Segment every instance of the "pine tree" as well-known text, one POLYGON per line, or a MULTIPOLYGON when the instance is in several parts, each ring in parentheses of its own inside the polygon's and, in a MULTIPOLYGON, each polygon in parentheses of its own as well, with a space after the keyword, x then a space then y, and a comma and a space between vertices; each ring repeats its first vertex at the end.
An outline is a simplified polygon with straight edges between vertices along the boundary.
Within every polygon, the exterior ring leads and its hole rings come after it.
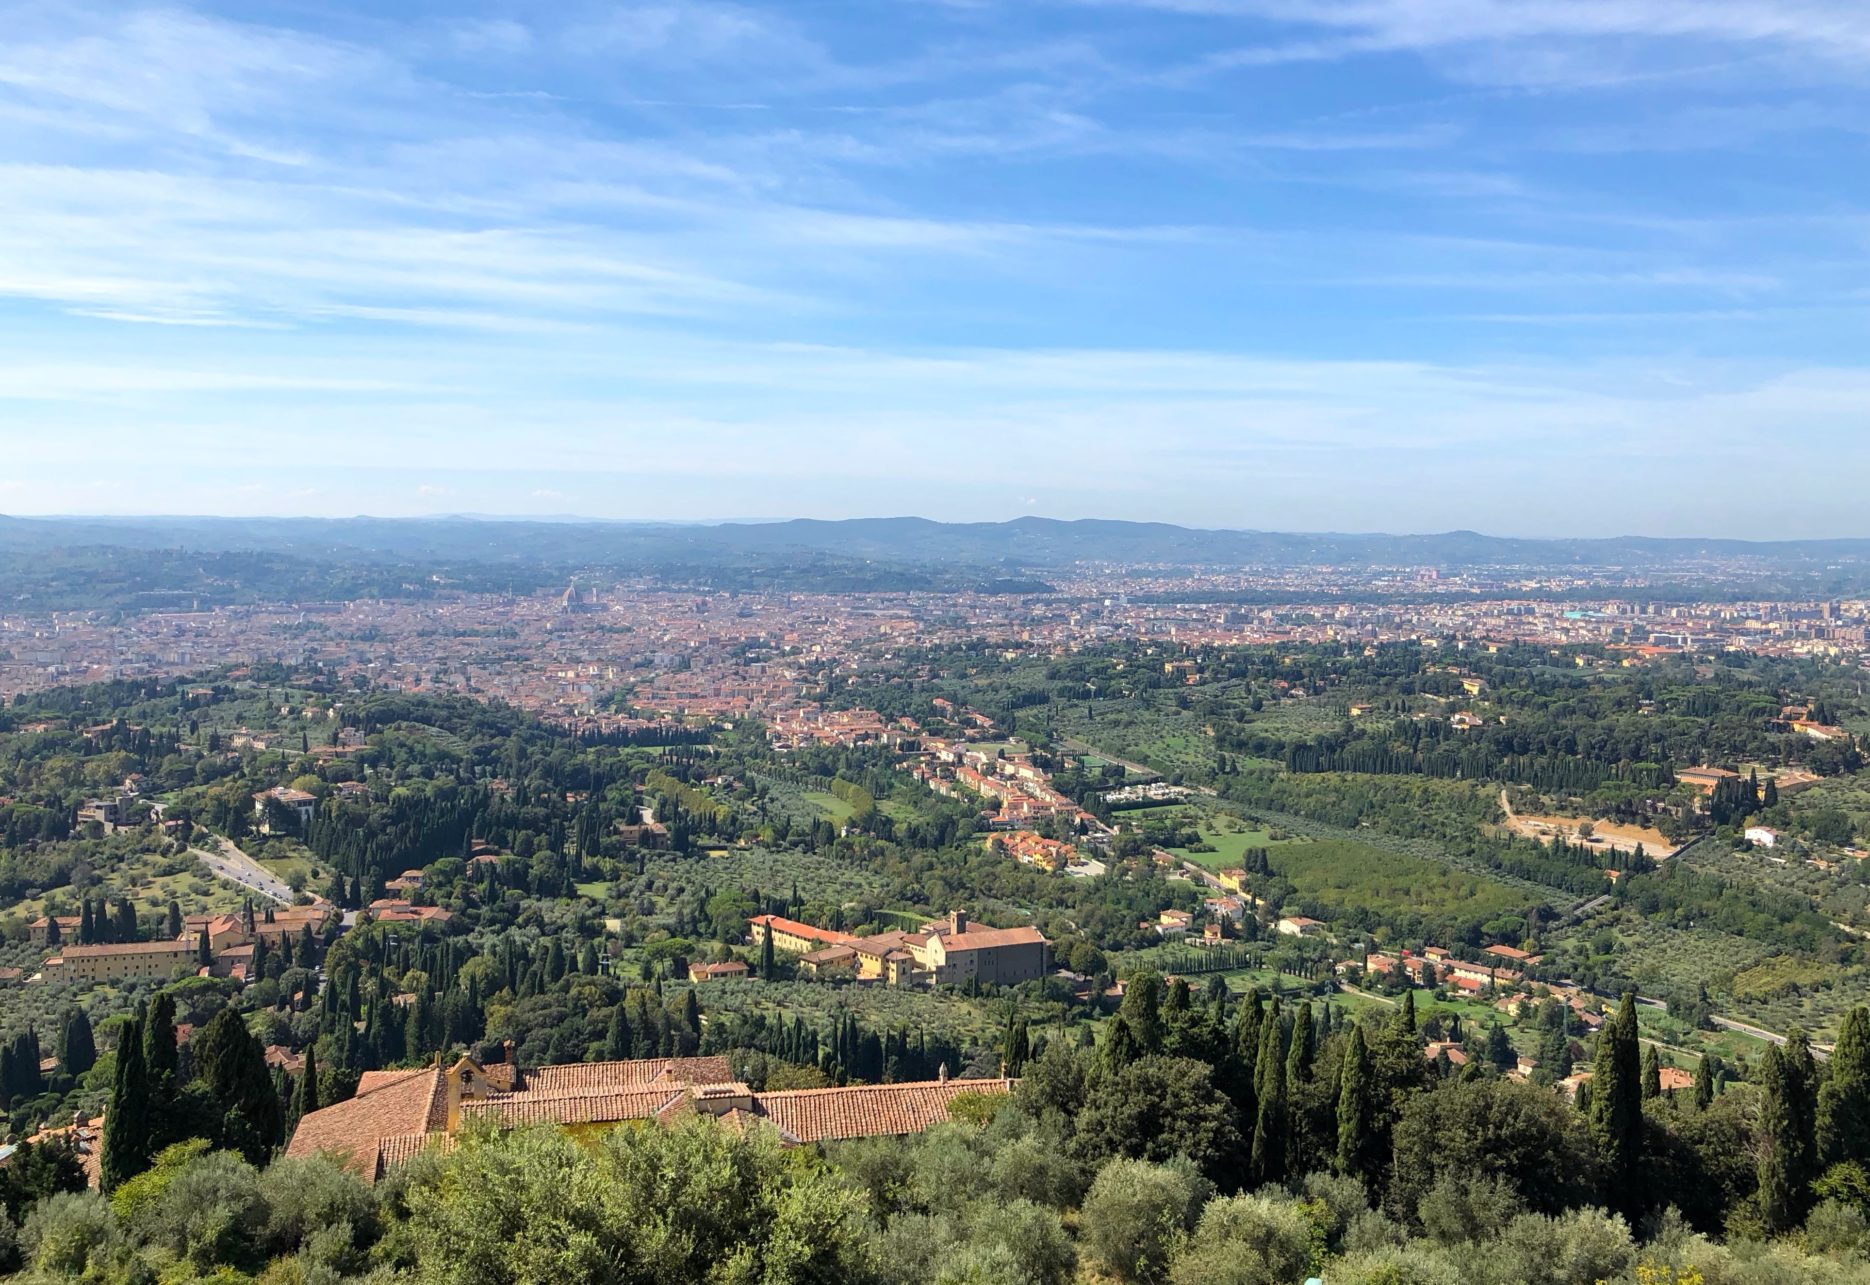
POLYGON ((1607 1196, 1612 1207, 1632 1220, 1641 1212, 1642 1198, 1637 1176, 1643 1129, 1640 1059, 1634 993, 1626 991, 1615 1019, 1600 1031, 1592 1083, 1590 1119, 1592 1136, 1604 1165, 1607 1196))
POLYGON ((1819 1162, 1826 1167, 1848 1160, 1870 1163, 1870 1009, 1859 1005, 1845 1015, 1836 1046, 1828 1064, 1828 1075, 1817 1096, 1816 1137, 1819 1162))
POLYGON ((62 1071, 76 1079, 81 1077, 95 1066, 97 1057, 94 1034, 88 1016, 82 1007, 73 1007, 62 1027, 58 1055, 62 1071))
POLYGON ((1339 1173, 1362 1180, 1368 1186, 1372 1177, 1369 1166, 1373 1128, 1372 1070, 1366 1043, 1360 1026, 1353 1025, 1340 1070, 1337 1103, 1337 1137, 1336 1168, 1339 1173))
POLYGON ((120 1029, 115 1078, 105 1114, 104 1137, 99 1160, 100 1186, 107 1194, 147 1168, 152 1154, 149 1131, 149 1088, 142 1056, 142 1035, 139 1022, 132 1018, 120 1029))

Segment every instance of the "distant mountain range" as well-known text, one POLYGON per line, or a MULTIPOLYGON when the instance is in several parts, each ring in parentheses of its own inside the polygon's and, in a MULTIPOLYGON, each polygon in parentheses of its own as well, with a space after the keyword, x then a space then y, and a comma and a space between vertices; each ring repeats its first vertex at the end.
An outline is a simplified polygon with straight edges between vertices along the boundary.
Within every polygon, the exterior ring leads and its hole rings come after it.
POLYGON ((1713 538, 1518 539, 1460 531, 1422 535, 1299 533, 1195 529, 1160 523, 1025 517, 1001 523, 947 523, 912 517, 705 524, 605 522, 568 518, 538 520, 455 516, 413 519, 207 518, 0 518, 0 559, 78 548, 274 554, 319 563, 338 561, 635 568, 724 566, 741 568, 799 559, 931 569, 968 569, 996 575, 1042 573, 1081 563, 1294 567, 1577 568, 1581 570, 1691 568, 1713 562, 1744 562, 1757 569, 1806 570, 1870 562, 1870 539, 1759 542, 1713 538))

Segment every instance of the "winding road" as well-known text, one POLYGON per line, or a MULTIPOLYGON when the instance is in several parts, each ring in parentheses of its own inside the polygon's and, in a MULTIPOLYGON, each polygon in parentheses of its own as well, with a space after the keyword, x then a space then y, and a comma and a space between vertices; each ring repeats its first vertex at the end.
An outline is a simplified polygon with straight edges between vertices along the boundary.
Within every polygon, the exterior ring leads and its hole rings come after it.
POLYGON ((294 895, 286 883, 227 839, 212 835, 216 847, 213 852, 199 846, 190 850, 213 875, 226 881, 234 883, 283 905, 292 905, 294 895))

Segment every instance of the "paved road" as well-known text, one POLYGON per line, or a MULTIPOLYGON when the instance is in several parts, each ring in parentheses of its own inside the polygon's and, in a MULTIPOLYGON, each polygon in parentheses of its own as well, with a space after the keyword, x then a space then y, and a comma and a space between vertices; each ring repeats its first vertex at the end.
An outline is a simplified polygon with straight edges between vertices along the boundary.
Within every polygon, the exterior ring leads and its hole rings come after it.
POLYGON ((293 904, 293 893, 286 883, 225 838, 214 836, 215 849, 193 848, 192 852, 216 877, 234 883, 284 905, 293 904))

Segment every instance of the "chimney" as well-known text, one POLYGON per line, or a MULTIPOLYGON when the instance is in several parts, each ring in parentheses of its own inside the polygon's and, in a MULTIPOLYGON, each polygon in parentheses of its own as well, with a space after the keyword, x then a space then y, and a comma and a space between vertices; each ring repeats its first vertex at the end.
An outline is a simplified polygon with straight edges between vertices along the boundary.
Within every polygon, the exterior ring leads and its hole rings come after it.
POLYGON ((939 1065, 938 1074, 938 1082, 945 1084, 949 1079, 948 1067, 945 1061, 939 1065))
POLYGON ((957 935, 965 934, 968 929, 968 920, 967 913, 962 910, 953 910, 949 916, 951 931, 957 935))
POLYGON ((514 1064, 514 1042, 510 1039, 502 1040, 502 1045, 503 1061, 507 1064, 514 1064))

